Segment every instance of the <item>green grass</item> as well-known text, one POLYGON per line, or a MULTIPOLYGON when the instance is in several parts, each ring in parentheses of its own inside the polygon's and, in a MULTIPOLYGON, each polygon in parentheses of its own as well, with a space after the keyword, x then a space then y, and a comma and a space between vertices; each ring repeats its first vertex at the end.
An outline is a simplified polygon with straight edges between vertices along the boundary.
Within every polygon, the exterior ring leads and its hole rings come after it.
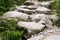
MULTIPOLYGON (((60 0, 55 0, 55 1, 52 5, 52 7, 56 10, 57 16, 59 16, 60 18, 60 0)), ((60 20, 57 20, 55 24, 56 25, 59 27, 60 27, 60 20)))
POLYGON ((21 5, 26 1, 24 0, 0 0, 0 16, 2 16, 4 12, 5 12, 9 11, 11 7, 14 7, 15 10, 14 4, 15 5, 21 5))
POLYGON ((58 16, 60 17, 60 0, 55 0, 54 5, 53 3, 53 7, 56 11, 58 16))
POLYGON ((23 36, 26 34, 26 30, 25 29, 21 30, 19 30, 17 29, 18 25, 17 27, 17 21, 13 20, 14 19, 9 20, 5 19, 0 19, 0 37, 4 40, 25 40, 27 39, 23 36))

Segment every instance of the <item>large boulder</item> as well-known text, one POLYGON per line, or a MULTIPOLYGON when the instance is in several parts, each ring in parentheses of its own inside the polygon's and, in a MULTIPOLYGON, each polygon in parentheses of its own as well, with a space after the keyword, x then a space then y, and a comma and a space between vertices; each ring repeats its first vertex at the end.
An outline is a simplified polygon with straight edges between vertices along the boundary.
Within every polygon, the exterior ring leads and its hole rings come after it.
POLYGON ((60 40, 60 35, 53 35, 49 36, 43 40, 60 40))
POLYGON ((36 10, 37 13, 50 13, 51 10, 45 7, 41 7, 39 6, 36 10))
POLYGON ((29 30, 39 30, 40 31, 44 29, 45 25, 40 24, 33 22, 20 22, 22 21, 18 22, 18 26, 21 27, 25 28, 29 30))
POLYGON ((13 18, 19 20, 17 19, 27 21, 28 19, 28 15, 24 13, 15 11, 9 11, 5 13, 4 12, 3 18, 6 19, 4 18, 10 19, 8 18, 13 18))

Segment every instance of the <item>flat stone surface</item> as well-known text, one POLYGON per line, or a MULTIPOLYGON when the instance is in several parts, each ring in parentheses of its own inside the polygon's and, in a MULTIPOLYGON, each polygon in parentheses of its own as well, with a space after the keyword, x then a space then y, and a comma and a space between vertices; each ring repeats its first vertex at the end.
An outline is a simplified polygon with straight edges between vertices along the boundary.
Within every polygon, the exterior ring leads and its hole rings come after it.
POLYGON ((19 12, 30 13, 34 13, 36 11, 34 10, 30 10, 25 8, 17 7, 16 6, 17 10, 21 11, 19 12))
POLYGON ((32 5, 28 6, 22 5, 18 7, 29 9, 33 9, 33 10, 37 8, 36 6, 32 5))
POLYGON ((40 36, 33 37, 26 40, 42 40, 42 38, 46 37, 43 35, 38 35, 40 36))
POLYGON ((50 5, 50 2, 40 2, 39 4, 42 6, 47 7, 50 5))
POLYGON ((51 10, 45 7, 38 7, 36 10, 37 12, 42 13, 50 13, 51 10))
POLYGON ((39 31, 44 30, 42 29, 46 26, 44 25, 33 22, 20 22, 22 21, 18 22, 18 26, 21 27, 23 27, 30 30, 41 30, 39 31))
POLYGON ((60 35, 53 35, 49 36, 43 40, 60 40, 60 35))
POLYGON ((8 18, 6 19, 10 18, 19 19, 27 21, 28 19, 28 15, 24 13, 16 11, 9 11, 5 13, 4 12, 3 18, 8 18))

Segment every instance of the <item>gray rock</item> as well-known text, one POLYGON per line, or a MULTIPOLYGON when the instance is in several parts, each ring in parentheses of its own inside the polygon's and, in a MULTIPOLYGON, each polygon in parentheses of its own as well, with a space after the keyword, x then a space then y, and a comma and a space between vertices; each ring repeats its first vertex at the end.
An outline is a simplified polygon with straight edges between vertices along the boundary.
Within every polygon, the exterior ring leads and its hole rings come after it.
POLYGON ((50 2, 46 1, 48 2, 40 2, 40 4, 39 2, 40 6, 48 7, 50 4, 50 2))
POLYGON ((27 6, 23 5, 18 7, 29 9, 33 9, 34 11, 37 7, 33 5, 27 6))
POLYGON ((53 35, 49 36, 43 40, 60 40, 60 35, 53 35))
POLYGON ((45 7, 38 7, 36 10, 36 12, 41 13, 50 13, 51 10, 45 7))
POLYGON ((35 10, 30 10, 25 8, 17 7, 16 6, 17 10, 21 11, 19 12, 30 13, 35 13, 35 10))
POLYGON ((20 22, 22 21, 18 22, 18 26, 21 27, 23 27, 29 30, 41 30, 39 31, 44 30, 42 29, 46 26, 44 25, 33 22, 20 22))
POLYGON ((35 5, 35 3, 39 0, 26 0, 25 4, 31 5, 35 5))
POLYGON ((45 26, 46 22, 42 19, 37 23, 42 24, 44 24, 45 26))
POLYGON ((29 6, 30 5, 34 5, 34 2, 32 1, 27 1, 23 4, 29 6))
POLYGON ((49 15, 49 19, 53 20, 54 22, 60 19, 59 18, 58 16, 54 14, 55 15, 49 15))
POLYGON ((42 35, 40 35, 38 36, 27 39, 28 40, 41 40, 46 36, 42 35))
POLYGON ((45 24, 48 29, 52 29, 54 26, 50 24, 45 24))
POLYGON ((14 19, 27 21, 28 19, 28 15, 24 13, 15 11, 9 11, 5 13, 4 12, 3 18, 8 18, 6 19, 13 18, 14 19))
POLYGON ((40 20, 40 14, 32 14, 34 15, 30 15, 31 21, 36 22, 40 20))
POLYGON ((45 18, 44 17, 46 17, 46 15, 45 14, 33 14, 33 15, 30 15, 30 17, 33 22, 39 22, 42 19, 45 20, 45 18), (44 19, 43 19, 44 18, 44 19))

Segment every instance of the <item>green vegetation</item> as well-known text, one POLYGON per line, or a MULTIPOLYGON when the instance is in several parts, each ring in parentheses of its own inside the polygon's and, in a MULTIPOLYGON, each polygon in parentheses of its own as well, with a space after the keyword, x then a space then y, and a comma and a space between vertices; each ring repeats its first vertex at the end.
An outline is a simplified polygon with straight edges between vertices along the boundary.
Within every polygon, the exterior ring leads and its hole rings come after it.
POLYGON ((13 4, 13 0, 0 0, 0 15, 2 15, 2 13, 3 13, 9 10, 9 9, 13 4))
POLYGON ((0 19, 0 38, 1 36, 3 40, 26 40, 24 37, 26 30, 25 29, 21 30, 17 30, 18 25, 17 27, 17 21, 13 20, 14 19, 8 20, 4 19, 0 19))
POLYGON ((55 26, 56 24, 59 28, 60 26, 60 21, 59 23, 60 20, 58 20, 55 22, 55 26))
POLYGON ((15 6, 13 6, 17 4, 20 5, 22 4, 26 1, 24 0, 0 0, 0 16, 4 14, 3 13, 10 10, 10 7, 14 7, 15 10, 15 6))
MULTIPOLYGON (((55 0, 54 4, 53 2, 52 5, 51 4, 50 9, 51 7, 56 10, 57 16, 59 16, 60 18, 60 0, 55 0)), ((60 20, 57 20, 55 24, 59 27, 60 27, 60 20)))
POLYGON ((25 4, 23 3, 27 0, 15 0, 15 4, 20 5, 25 4))
POLYGON ((53 7, 56 11, 58 16, 60 16, 60 0, 55 0, 55 1, 52 5, 52 9, 53 7))
MULTIPOLYGON (((17 27, 17 21, 16 21, 12 19, 11 20, 5 19, 0 18, 0 38, 1 36, 3 40, 26 40, 24 37, 26 30, 24 29, 19 30, 17 29, 18 25, 17 27)), ((2 16, 4 12, 8 12, 7 11, 16 9, 15 5, 20 5, 24 3, 26 1, 24 0, 0 0, 0 16, 2 16)))

